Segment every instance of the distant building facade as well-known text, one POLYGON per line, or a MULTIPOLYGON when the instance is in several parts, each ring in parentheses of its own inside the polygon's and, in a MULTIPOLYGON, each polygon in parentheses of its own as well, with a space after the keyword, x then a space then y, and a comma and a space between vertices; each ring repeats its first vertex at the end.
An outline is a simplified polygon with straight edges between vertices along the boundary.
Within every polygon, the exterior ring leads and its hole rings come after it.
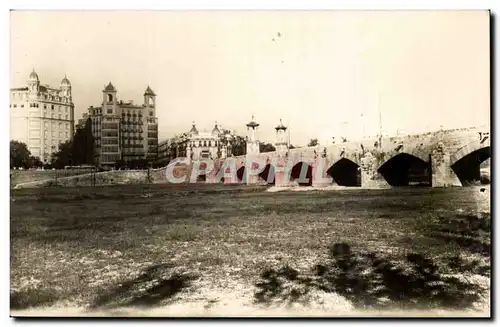
POLYGON ((157 161, 158 139, 158 121, 156 115, 156 95, 149 85, 143 95, 144 99, 143 104, 139 105, 135 105, 132 101, 128 102, 119 101, 117 97, 117 91, 111 82, 102 91, 103 100, 100 107, 95 107, 91 106, 88 110, 88 114, 79 121, 79 124, 83 124, 90 117, 92 125, 92 131, 96 144, 96 162, 101 165, 110 166, 121 160, 128 162, 135 160, 144 160, 157 161))
POLYGON ((46 163, 50 162, 52 154, 58 151, 59 145, 71 139, 74 133, 74 105, 72 101, 72 91, 71 84, 66 75, 61 82, 59 88, 53 88, 47 85, 41 85, 38 75, 34 70, 30 73, 26 87, 10 88, 10 139, 25 143, 33 156, 39 157, 42 162, 46 163))
POLYGON ((186 140, 186 156, 192 160, 199 160, 205 158, 215 159, 218 158, 225 158, 228 156, 229 144, 229 139, 224 139, 225 133, 223 135, 216 122, 214 127, 211 132, 199 132, 194 122, 186 140))
POLYGON ((194 122, 190 131, 175 136, 169 139, 162 141, 158 146, 158 159, 157 164, 167 164, 171 159, 184 157, 193 160, 199 160, 205 158, 212 159, 221 158, 225 158, 232 155, 232 141, 234 137, 230 131, 222 129, 216 122, 211 132, 203 131, 199 131, 194 122))

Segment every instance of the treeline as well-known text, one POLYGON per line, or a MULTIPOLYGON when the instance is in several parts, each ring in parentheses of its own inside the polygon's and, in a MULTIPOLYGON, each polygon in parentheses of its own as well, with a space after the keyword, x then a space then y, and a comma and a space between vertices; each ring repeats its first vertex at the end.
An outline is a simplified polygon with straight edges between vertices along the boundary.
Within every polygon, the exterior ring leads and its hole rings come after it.
POLYGON ((83 128, 79 128, 72 139, 59 145, 58 151, 52 154, 50 162, 45 164, 37 157, 33 156, 25 143, 13 140, 10 143, 10 169, 19 168, 27 169, 32 168, 52 168, 61 169, 66 166, 95 165, 95 147, 91 128, 92 128, 90 117, 83 128))

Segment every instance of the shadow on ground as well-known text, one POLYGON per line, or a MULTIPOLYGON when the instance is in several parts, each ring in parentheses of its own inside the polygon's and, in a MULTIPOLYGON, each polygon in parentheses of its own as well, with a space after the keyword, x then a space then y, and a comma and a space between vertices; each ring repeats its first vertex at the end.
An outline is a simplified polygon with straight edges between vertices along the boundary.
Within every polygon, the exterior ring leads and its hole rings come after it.
POLYGON ((372 252, 366 252, 354 253, 349 245, 345 243, 336 243, 329 248, 329 260, 313 267, 311 273, 307 275, 302 275, 296 270, 287 265, 277 270, 269 268, 262 272, 260 281, 256 283, 255 301, 259 303, 269 303, 276 301, 289 303, 303 301, 312 290, 320 290, 341 295, 347 299, 357 308, 368 308, 387 309, 396 307, 416 309, 431 308, 461 309, 469 307, 479 300, 483 290, 480 286, 468 282, 452 275, 446 275, 439 272, 438 267, 432 260, 416 253, 408 254, 403 262, 394 262, 372 252))
POLYGON ((165 300, 170 299, 180 292, 184 289, 190 286, 192 281, 199 278, 193 274, 181 273, 171 273, 172 265, 162 264, 147 268, 143 273, 136 278, 124 281, 100 295, 95 300, 91 307, 92 309, 103 308, 101 307, 110 308, 132 306, 136 307, 141 306, 154 306, 165 300))
POLYGON ((426 234, 431 237, 441 240, 447 243, 453 242, 465 250, 485 256, 490 256, 491 252, 491 213, 483 213, 479 215, 469 214, 471 215, 457 215, 453 217, 439 217, 437 222, 429 226, 426 234))
POLYGON ((56 302, 60 299, 59 295, 54 291, 43 289, 29 289, 22 291, 15 291, 10 293, 10 308, 14 310, 19 310, 37 306, 49 306, 56 302))

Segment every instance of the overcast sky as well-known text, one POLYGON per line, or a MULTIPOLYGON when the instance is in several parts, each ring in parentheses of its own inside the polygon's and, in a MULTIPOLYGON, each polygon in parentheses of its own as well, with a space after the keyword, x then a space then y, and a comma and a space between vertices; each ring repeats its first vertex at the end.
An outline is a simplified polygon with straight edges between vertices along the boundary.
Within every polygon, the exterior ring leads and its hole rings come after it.
POLYGON ((215 121, 242 134, 253 113, 260 124, 260 139, 274 141, 274 129, 280 118, 291 127, 291 143, 304 146, 310 138, 318 138, 323 145, 334 136, 344 135, 353 138, 376 134, 381 126, 384 134, 419 132, 443 127, 450 128, 489 124, 490 96, 489 12, 485 11, 423 11, 407 12, 385 11, 294 11, 250 11, 246 12, 220 11, 84 11, 36 12, 16 11, 11 13, 11 86, 24 86, 31 69, 35 68, 42 84, 57 86, 66 73, 72 84, 76 118, 80 117, 90 105, 101 105, 103 85, 111 81, 118 90, 118 99, 142 103, 142 96, 148 83, 157 94, 157 111, 160 139, 189 130, 193 119, 200 130, 211 130, 215 121))

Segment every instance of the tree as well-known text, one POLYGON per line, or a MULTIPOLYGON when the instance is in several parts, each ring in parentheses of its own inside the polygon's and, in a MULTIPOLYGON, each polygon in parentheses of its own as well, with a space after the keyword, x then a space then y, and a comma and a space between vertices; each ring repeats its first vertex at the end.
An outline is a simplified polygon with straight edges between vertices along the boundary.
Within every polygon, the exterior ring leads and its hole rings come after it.
POLYGON ((39 158, 39 157, 32 156, 31 155, 29 159, 30 167, 34 167, 39 168, 43 167, 44 164, 43 163, 39 158))
POLYGON ((31 154, 27 147, 26 143, 15 141, 10 141, 10 165, 11 169, 15 167, 17 168, 21 167, 25 168, 29 168, 31 165, 31 159, 30 161, 31 154))
POLYGON ((90 118, 88 118, 83 128, 78 128, 75 134, 73 139, 71 148, 73 165, 78 165, 87 164, 89 165, 94 163, 95 155, 95 141, 92 132, 92 123, 90 118))
POLYGON ((320 143, 318 143, 318 139, 314 138, 315 139, 311 139, 308 144, 307 146, 310 147, 316 146, 320 143))
POLYGON ((231 145, 231 154, 235 156, 239 156, 247 154, 246 153, 246 140, 244 137, 237 135, 233 135, 231 145))
POLYGON ((61 169, 68 165, 73 165, 73 145, 72 141, 67 141, 65 142, 60 144, 57 152, 53 153, 52 158, 52 167, 57 169, 61 169))
POLYGON ((265 143, 261 142, 259 145, 259 151, 262 153, 268 152, 272 152, 276 151, 276 148, 270 143, 265 143))

